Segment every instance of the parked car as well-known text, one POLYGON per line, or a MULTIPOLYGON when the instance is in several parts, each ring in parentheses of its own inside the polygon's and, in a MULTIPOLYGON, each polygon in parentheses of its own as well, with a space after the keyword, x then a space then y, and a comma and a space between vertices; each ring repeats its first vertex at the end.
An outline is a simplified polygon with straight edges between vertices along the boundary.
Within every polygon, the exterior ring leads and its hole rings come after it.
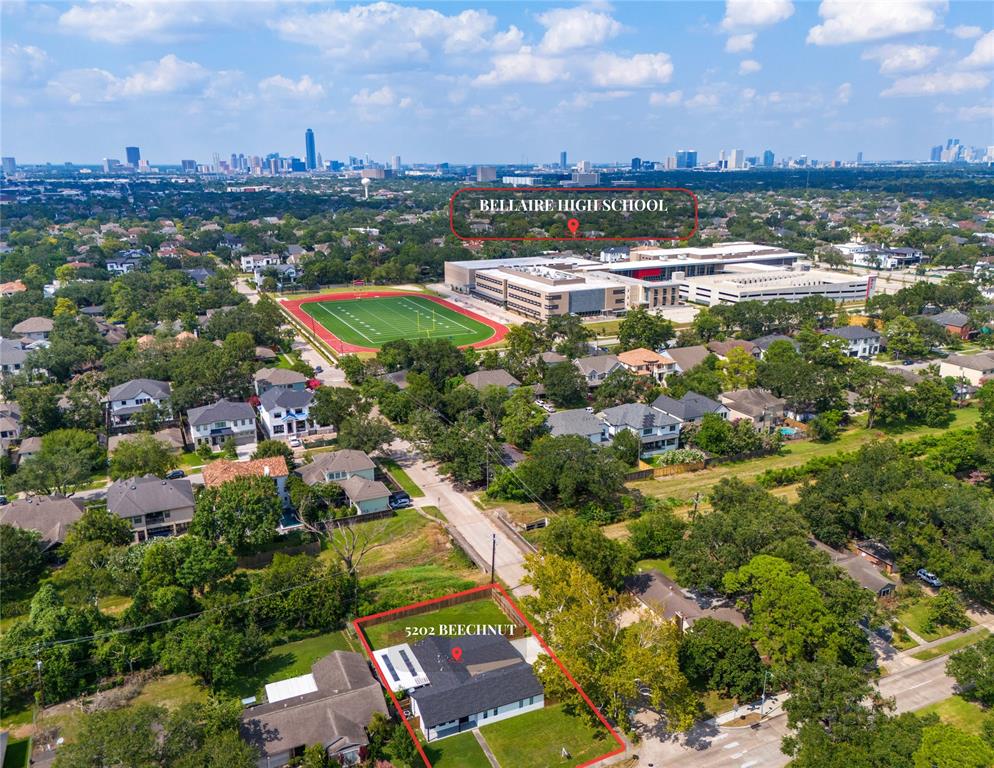
POLYGON ((302 442, 298 438, 294 437, 289 439, 288 443, 290 447, 294 448, 298 448, 302 447, 302 442))
POLYGON ((169 480, 174 480, 182 478, 186 476, 185 470, 180 469, 176 469, 170 471, 165 474, 164 479, 169 480))
POLYGON ((929 585, 936 588, 940 588, 942 584, 941 580, 933 573, 923 568, 917 570, 916 574, 919 579, 929 585))
POLYGON ((314 369, 314 373, 317 374, 323 373, 323 367, 321 366, 315 366, 314 369))
POLYGON ((915 361, 911 359, 906 359, 902 361, 902 365, 907 366, 914 365, 915 361))
POLYGON ((391 509, 395 510, 409 507, 413 504, 410 495, 404 491, 398 491, 390 494, 388 502, 391 509))
POLYGON ((9 503, 8 498, 5 496, 0 496, 0 506, 5 505, 9 503))

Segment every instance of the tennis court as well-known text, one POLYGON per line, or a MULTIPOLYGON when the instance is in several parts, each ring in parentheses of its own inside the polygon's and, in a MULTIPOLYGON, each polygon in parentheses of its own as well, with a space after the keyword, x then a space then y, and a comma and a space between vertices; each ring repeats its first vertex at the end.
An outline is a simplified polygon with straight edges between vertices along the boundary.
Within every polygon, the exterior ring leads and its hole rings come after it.
POLYGON ((481 345, 502 338, 507 328, 479 316, 473 317, 443 300, 417 294, 388 293, 384 294, 337 294, 283 304, 338 351, 368 350, 375 350, 391 340, 423 338, 447 339, 459 346, 481 345), (315 323, 327 332, 321 334, 315 323))

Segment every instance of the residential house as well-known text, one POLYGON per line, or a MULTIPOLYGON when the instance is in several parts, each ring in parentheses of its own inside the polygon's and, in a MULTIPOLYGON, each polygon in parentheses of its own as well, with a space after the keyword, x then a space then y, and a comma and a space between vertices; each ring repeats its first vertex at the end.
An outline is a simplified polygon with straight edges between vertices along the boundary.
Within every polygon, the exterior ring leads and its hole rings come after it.
POLYGON ((269 363, 276 361, 278 356, 274 350, 268 347, 262 346, 255 346, 254 359, 262 362, 269 363))
POLYGON ((679 420, 652 407, 638 403, 621 405, 606 409, 598 415, 607 427, 607 435, 611 440, 624 429, 639 437, 641 444, 640 456, 654 455, 676 449, 678 445, 681 424, 679 420))
POLYGON ((505 636, 496 634, 428 637, 412 645, 402 644, 376 651, 375 656, 391 687, 405 688, 410 694, 412 715, 416 718, 427 741, 433 741, 544 707, 544 690, 519 648, 505 636), (461 648, 458 661, 453 656, 453 648, 461 648))
POLYGON ((968 355, 951 355, 939 362, 939 372, 942 377, 952 377, 958 379, 964 379, 974 386, 980 386, 988 380, 994 379, 994 352, 985 352, 980 354, 968 355))
POLYGON ((258 269, 271 266, 276 266, 281 264, 281 257, 277 254, 251 254, 240 256, 240 264, 242 272, 254 272, 258 269))
POLYGON ((17 448, 16 462, 19 464, 26 459, 30 458, 41 450, 42 444, 42 438, 39 436, 33 436, 23 439, 20 443, 17 448))
POLYGON ((19 279, 17 280, 0 283, 0 296, 7 297, 11 296, 15 294, 27 291, 27 286, 19 279))
POLYGON ((107 490, 107 507, 110 512, 130 522, 134 533, 135 541, 143 541, 147 539, 180 535, 188 529, 193 517, 195 504, 191 482, 187 479, 166 480, 147 473, 145 476, 119 480, 110 485, 107 490))
POLYGON ((671 348, 667 349, 667 354, 676 364, 676 371, 679 373, 685 373, 695 368, 706 360, 711 354, 705 345, 697 345, 696 346, 671 348))
POLYGON ((356 510, 356 514, 365 514, 385 511, 390 509, 389 501, 390 491, 385 484, 377 480, 370 480, 364 477, 355 475, 336 482, 344 491, 352 507, 356 510))
POLYGON ((311 665, 311 673, 265 685, 267 702, 246 708, 242 715, 240 731, 243 739, 259 751, 258 768, 281 768, 299 760, 308 746, 321 745, 326 756, 335 760, 336 764, 351 765, 360 762, 362 750, 368 745, 368 736, 365 729, 375 713, 388 714, 382 689, 364 656, 354 652, 334 651, 311 665))
POLYGON ((54 327, 54 321, 50 318, 35 316, 26 319, 18 323, 11 327, 11 331, 24 339, 32 341, 42 341, 48 339, 54 327))
POLYGON ((879 353, 881 348, 881 334, 874 330, 856 325, 850 325, 828 329, 825 333, 845 340, 848 344, 847 355, 852 358, 869 359, 879 353))
POLYGON ((511 392, 521 384, 517 379, 505 370, 501 369, 493 370, 480 370, 469 374, 464 377, 466 383, 481 391, 488 386, 499 386, 511 392))
POLYGON ((20 373, 24 368, 26 359, 29 352, 20 340, 16 340, 0 338, 0 379, 20 373))
POLYGON ((949 310, 936 314, 927 314, 919 316, 927 320, 941 326, 953 335, 963 340, 969 339, 976 332, 969 317, 964 313, 957 310, 949 310))
POLYGON ((0 508, 0 522, 22 529, 37 531, 41 537, 40 543, 43 550, 47 551, 64 543, 68 528, 82 517, 83 505, 81 500, 55 495, 49 496, 37 495, 19 499, 14 499, 0 508))
POLYGON ((109 432, 126 431, 134 427, 133 420, 136 415, 142 412, 144 406, 151 404, 159 407, 161 413, 165 413, 167 421, 172 418, 169 401, 171 394, 171 388, 168 382, 149 379, 134 379, 111 388, 103 401, 105 405, 109 432))
POLYGON ((547 417, 546 424, 552 436, 575 435, 584 437, 596 445, 607 441, 607 427, 597 416, 583 408, 556 411, 547 417))
POLYGON ((288 263, 286 264, 280 264, 264 266, 257 266, 253 273, 255 282, 260 285, 267 276, 273 276, 279 288, 287 284, 295 283, 300 273, 298 266, 294 264, 288 263))
POLYGON ((778 341, 784 341, 790 343, 797 352, 800 347, 799 342, 791 337, 783 334, 771 334, 751 340, 751 342, 758 351, 758 357, 762 359, 772 344, 778 341))
POLYGON ((234 479, 242 477, 268 477, 273 479, 278 494, 284 506, 290 506, 290 499, 286 486, 289 475, 289 468, 284 456, 278 456, 242 461, 231 461, 223 459, 211 462, 204 467, 202 473, 205 487, 215 487, 234 479))
POLYGON ((727 340, 725 341, 712 341, 707 344, 707 349, 713 354, 722 359, 726 359, 731 350, 736 349, 740 349, 750 355, 757 358, 761 356, 761 352, 757 346, 752 342, 745 340, 727 340))
POLYGON ((117 275, 126 274, 141 268, 147 255, 144 251, 135 249, 119 251, 116 256, 107 259, 105 267, 112 275, 117 275))
POLYGON ((200 407, 189 409, 187 413, 188 431, 190 442, 196 446, 202 443, 206 443, 213 447, 222 446, 230 437, 236 445, 244 445, 256 442, 256 424, 255 411, 249 403, 233 401, 223 398, 215 403, 200 407))
POLYGON ((741 419, 746 419, 754 423, 757 427, 770 429, 784 418, 785 414, 786 401, 775 396, 769 391, 758 388, 731 391, 719 394, 719 400, 729 409, 728 418, 732 420, 741 419))
MULTIPOLYGON (((178 427, 165 427, 153 433, 153 437, 157 440, 166 444, 171 452, 178 452, 186 449, 187 445, 183 430, 178 427)), ((108 437, 107 444, 107 453, 112 455, 121 444, 129 440, 133 440, 137 437, 137 433, 131 433, 127 434, 113 435, 108 437)))
POLYGON ((214 275, 213 271, 209 269, 200 267, 181 270, 191 278, 198 287, 202 288, 206 286, 208 279, 214 275))
POLYGON ((677 419, 684 423, 700 423, 704 416, 710 413, 716 414, 724 419, 728 418, 728 408, 723 404, 712 399, 694 392, 687 392, 678 400, 662 394, 652 403, 652 407, 677 419))
POLYGON ((676 363, 671 357, 645 348, 638 348, 617 354, 618 362, 625 368, 639 376, 651 376, 656 382, 663 382, 666 375, 676 372, 676 363))
POLYGON ((859 556, 866 559, 885 572, 889 575, 895 571, 895 559, 890 549, 883 543, 874 539, 858 540, 854 544, 856 552, 859 556))
POLYGON ((306 484, 311 485, 343 480, 355 476, 375 481, 375 464, 366 453, 357 450, 347 449, 333 451, 316 454, 311 462, 298 468, 296 472, 306 484))
POLYGON ((845 570, 850 577, 865 589, 869 590, 879 598, 893 594, 896 588, 896 584, 882 574, 878 568, 869 560, 856 553, 848 551, 842 552, 834 549, 820 542, 814 541, 813 545, 828 555, 833 564, 845 570))
POLYGON ((708 618, 728 622, 741 628, 747 624, 745 616, 728 601, 720 599, 710 599, 681 587, 674 581, 655 569, 651 569, 626 580, 626 586, 640 601, 664 619, 675 620, 681 631, 689 630, 699 619, 708 618))
POLYGON ((313 392, 307 389, 302 390, 277 388, 270 388, 259 397, 259 411, 263 432, 271 438, 277 439, 311 433, 315 430, 316 426, 308 411, 313 400, 313 392))
POLYGON ((275 368, 263 368, 255 372, 253 378, 255 393, 260 396, 270 389, 276 388, 281 389, 289 389, 301 391, 306 390, 308 378, 294 370, 275 368))
POLYGON ((5 453, 14 445, 20 441, 21 433, 21 407, 15 402, 0 403, 0 453, 5 453))
POLYGON ((617 357, 611 354, 580 357, 573 362, 584 377, 588 387, 592 389, 598 387, 611 373, 623 367, 617 357))

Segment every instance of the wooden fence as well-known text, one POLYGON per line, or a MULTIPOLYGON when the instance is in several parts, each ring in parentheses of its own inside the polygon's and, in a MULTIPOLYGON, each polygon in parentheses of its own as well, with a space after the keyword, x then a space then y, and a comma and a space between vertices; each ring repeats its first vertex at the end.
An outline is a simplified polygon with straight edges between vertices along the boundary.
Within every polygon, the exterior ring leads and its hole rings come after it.
POLYGON ((390 612, 385 615, 364 619, 359 624, 363 628, 397 620, 408 617, 430 613, 446 608, 470 602, 489 599, 495 602, 502 612, 506 614, 510 621, 518 626, 524 626, 519 616, 498 591, 492 589, 488 591, 473 591, 468 593, 460 594, 434 601, 428 604, 418 604, 390 612))

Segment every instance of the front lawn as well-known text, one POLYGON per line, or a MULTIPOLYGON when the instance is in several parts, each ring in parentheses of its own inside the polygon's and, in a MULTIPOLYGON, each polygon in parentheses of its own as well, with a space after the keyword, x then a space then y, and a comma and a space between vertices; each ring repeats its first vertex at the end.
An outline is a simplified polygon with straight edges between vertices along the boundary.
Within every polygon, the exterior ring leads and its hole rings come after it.
POLYGON ((567 715, 562 711, 561 704, 513 717, 482 727, 480 730, 501 766, 529 768, 561 768, 576 766, 618 748, 616 743, 603 727, 594 728, 584 720, 567 715), (563 747, 569 753, 568 759, 562 756, 563 747))
MULTIPOLYGON (((374 625, 363 624, 366 635, 373 648, 381 648, 405 642, 413 642, 430 635, 426 634, 407 635, 407 629, 434 628, 450 624, 470 624, 507 625, 511 623, 507 617, 488 596, 484 595, 480 599, 443 608, 427 613, 405 617, 374 625)), ((436 630, 435 634, 444 634, 444 629, 440 632, 436 630)))
POLYGON ((472 732, 465 732, 460 734, 439 740, 425 745, 425 751, 431 763, 434 768, 490 768, 490 763, 472 732))
POLYGON ((675 569, 668 558, 666 559, 644 559, 637 562, 637 571, 641 572, 655 569, 675 582, 679 583, 675 569))
POLYGON ((143 704, 165 707, 171 710, 176 709, 182 705, 193 702, 202 703, 207 701, 208 695, 206 690, 193 676, 186 674, 169 674, 151 680, 143 686, 141 691, 129 704, 133 706, 143 704))
POLYGON ((411 498, 420 498, 426 496, 420 488, 397 462, 392 459, 386 458, 382 458, 380 463, 399 486, 410 495, 411 498))
POLYGON ((928 642, 939 640, 961 630, 945 626, 933 627, 932 632, 925 629, 931 598, 927 597, 904 600, 896 615, 897 619, 915 633, 928 642))
POLYGON ((265 657, 254 665, 243 667, 239 681, 229 688, 227 692, 239 698, 244 698, 255 695, 260 702, 264 699, 264 685, 309 673, 314 662, 335 650, 354 651, 343 631, 335 631, 309 638, 273 646, 265 657))
POLYGON ((955 695, 919 710, 918 714, 936 713, 942 721, 959 729, 978 736, 981 735, 981 729, 985 714, 984 710, 978 704, 965 700, 959 696, 955 695))
POLYGON ((980 630, 965 634, 931 648, 925 649, 916 653, 912 654, 913 658, 923 661, 927 661, 945 655, 950 654, 963 648, 969 646, 978 642, 991 633, 985 627, 980 630))

